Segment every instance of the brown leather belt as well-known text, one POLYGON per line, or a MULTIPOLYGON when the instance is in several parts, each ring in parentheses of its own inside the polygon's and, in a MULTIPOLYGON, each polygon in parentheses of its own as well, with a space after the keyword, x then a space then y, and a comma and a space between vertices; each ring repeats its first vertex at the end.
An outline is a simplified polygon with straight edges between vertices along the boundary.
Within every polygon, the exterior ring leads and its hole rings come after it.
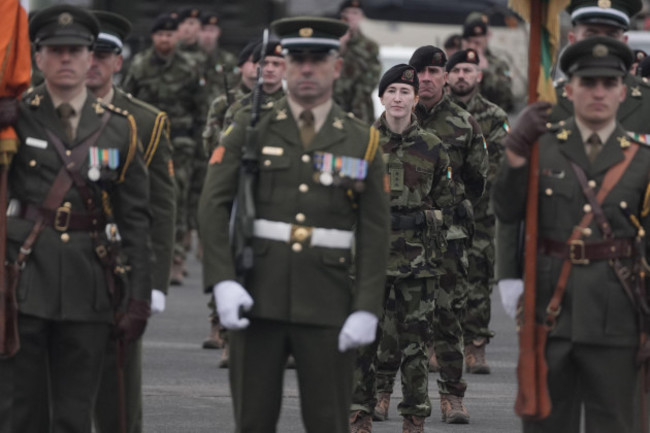
POLYGON ((89 214, 86 212, 72 212, 69 207, 64 205, 55 210, 45 209, 30 203, 21 202, 21 208, 19 216, 29 220, 36 221, 39 216, 42 216, 44 225, 50 226, 59 231, 75 230, 86 231, 100 230, 104 224, 104 219, 103 214, 89 214))
POLYGON ((541 239, 538 248, 539 253, 563 259, 568 259, 574 264, 588 264, 593 260, 608 260, 613 259, 628 258, 632 256, 634 251, 633 248, 634 243, 633 239, 626 238, 622 239, 617 239, 587 242, 581 240, 577 240, 569 242, 562 242, 549 239, 541 239))

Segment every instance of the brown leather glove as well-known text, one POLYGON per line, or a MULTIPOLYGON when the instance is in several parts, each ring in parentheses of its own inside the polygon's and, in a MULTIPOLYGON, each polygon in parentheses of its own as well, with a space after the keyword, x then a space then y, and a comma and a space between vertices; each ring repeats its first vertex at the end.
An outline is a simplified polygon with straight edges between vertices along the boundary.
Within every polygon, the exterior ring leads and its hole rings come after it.
POLYGON ((547 129, 546 125, 550 110, 552 105, 545 101, 538 101, 529 105, 521 112, 516 125, 511 130, 504 140, 505 147, 517 155, 522 157, 528 159, 530 154, 530 148, 547 129))
POLYGON ((133 342, 142 336, 145 330, 149 316, 151 315, 150 303, 144 300, 130 299, 127 308, 126 313, 118 319, 117 327, 118 335, 125 340, 126 343, 133 342))
POLYGON ((3 128, 14 125, 17 121, 18 115, 18 100, 14 98, 4 97, 0 97, 0 128, 3 128))

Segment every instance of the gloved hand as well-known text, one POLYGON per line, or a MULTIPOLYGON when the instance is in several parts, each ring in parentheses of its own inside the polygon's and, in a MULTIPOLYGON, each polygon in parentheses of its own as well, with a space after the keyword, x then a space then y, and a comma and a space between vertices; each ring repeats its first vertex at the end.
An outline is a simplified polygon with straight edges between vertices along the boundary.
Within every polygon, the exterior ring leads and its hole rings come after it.
POLYGON ((338 348, 341 353, 357 347, 371 343, 375 340, 378 321, 378 317, 370 312, 364 311, 356 311, 349 315, 344 324, 339 334, 338 348))
POLYGON ((128 343, 135 341, 143 335, 147 324, 147 321, 151 314, 151 309, 148 301, 135 299, 130 299, 125 314, 118 319, 117 327, 118 335, 124 338, 125 342, 128 343))
POLYGON ((505 311, 511 318, 515 319, 516 315, 518 301, 523 292, 523 280, 519 279, 503 279, 498 281, 498 286, 501 297, 503 307, 505 311))
POLYGON ((254 301, 247 291, 237 282, 232 280, 226 280, 214 285, 213 290, 220 322, 226 329, 232 329, 236 330, 246 328, 250 323, 249 319, 240 317, 240 310, 248 311, 252 308, 254 301))
POLYGON ((151 314, 154 315, 158 313, 161 313, 165 311, 166 303, 166 295, 159 290, 153 288, 151 296, 151 314))
POLYGON ((504 139, 504 143, 505 147, 517 155, 522 157, 528 159, 530 154, 530 148, 541 135, 547 130, 546 124, 552 106, 549 102, 543 101, 538 101, 529 105, 523 109, 516 124, 504 139))
POLYGON ((14 125, 17 121, 18 115, 18 101, 16 98, 4 97, 0 97, 0 128, 4 128, 8 126, 14 125))

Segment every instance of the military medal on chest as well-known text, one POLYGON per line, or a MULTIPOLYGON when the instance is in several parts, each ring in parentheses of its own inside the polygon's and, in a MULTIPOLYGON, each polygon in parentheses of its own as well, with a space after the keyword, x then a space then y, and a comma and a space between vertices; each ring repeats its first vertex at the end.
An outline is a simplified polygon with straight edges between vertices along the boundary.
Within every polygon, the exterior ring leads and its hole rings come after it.
POLYGON ((314 175, 314 180, 321 185, 328 186, 332 185, 348 187, 358 191, 363 190, 363 180, 367 176, 368 163, 363 159, 345 156, 337 156, 331 153, 323 152, 315 152, 313 157, 314 165, 316 172, 314 175))
POLYGON ((98 181, 101 177, 103 167, 111 170, 116 170, 119 166, 119 150, 114 148, 104 149, 92 146, 89 150, 89 166, 87 174, 89 179, 92 181, 98 181))

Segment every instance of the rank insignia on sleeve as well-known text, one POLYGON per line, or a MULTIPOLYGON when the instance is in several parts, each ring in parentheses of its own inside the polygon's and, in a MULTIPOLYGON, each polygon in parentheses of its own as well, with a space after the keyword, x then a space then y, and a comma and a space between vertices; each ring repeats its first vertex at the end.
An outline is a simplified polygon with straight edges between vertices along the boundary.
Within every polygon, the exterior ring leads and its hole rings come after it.
POLYGON ((332 123, 333 127, 334 127, 340 130, 343 129, 343 124, 342 119, 338 118, 335 118, 333 124, 332 123))
POLYGON ((286 110, 283 109, 278 111, 276 116, 276 120, 283 120, 287 119, 287 115, 286 110))
POLYGON ((223 145, 221 145, 214 149, 214 150, 210 158, 209 163, 211 165, 218 164, 222 162, 226 150, 223 145))
POLYGON ((571 131, 566 129, 562 129, 556 136, 560 141, 566 141, 571 133, 571 131))

